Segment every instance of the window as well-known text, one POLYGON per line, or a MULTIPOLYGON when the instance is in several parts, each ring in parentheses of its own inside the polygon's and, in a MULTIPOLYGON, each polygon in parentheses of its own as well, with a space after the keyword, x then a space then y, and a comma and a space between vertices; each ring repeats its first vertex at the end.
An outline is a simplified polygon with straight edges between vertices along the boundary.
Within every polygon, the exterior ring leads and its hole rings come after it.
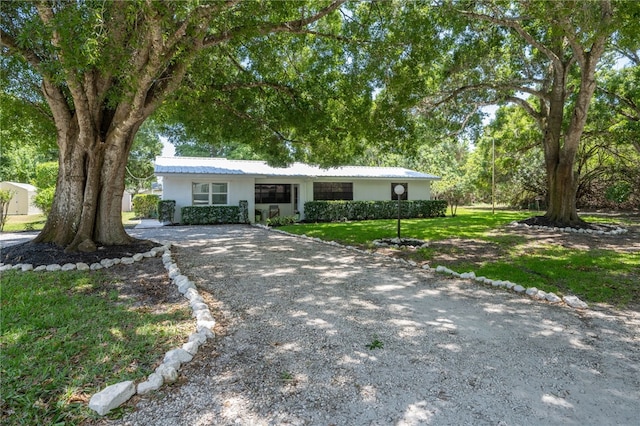
POLYGON ((353 183, 349 182, 314 182, 313 188, 314 196, 314 200, 353 200, 353 183))
POLYGON ((223 205, 227 204, 228 187, 226 183, 194 183, 192 185, 192 205, 196 206, 207 205, 223 205))
POLYGON ((391 183, 391 200, 398 200, 398 195, 395 193, 394 188, 398 185, 402 185, 405 189, 404 193, 400 195, 400 200, 408 200, 408 183, 391 183))
POLYGON ((291 184, 255 184, 255 204, 291 204, 291 184))

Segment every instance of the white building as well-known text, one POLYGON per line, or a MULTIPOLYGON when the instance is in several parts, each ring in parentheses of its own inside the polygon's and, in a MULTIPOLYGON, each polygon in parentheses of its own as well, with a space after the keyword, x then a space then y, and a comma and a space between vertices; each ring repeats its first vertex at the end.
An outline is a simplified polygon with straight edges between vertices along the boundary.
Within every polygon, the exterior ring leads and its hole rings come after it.
POLYGON ((328 200, 351 200, 374 201, 397 200, 392 188, 401 183, 406 189, 401 199, 414 200, 431 200, 431 182, 440 178, 435 176, 403 168, 389 167, 359 167, 351 166, 324 169, 306 164, 297 163, 285 168, 272 167, 262 161, 230 160, 222 158, 156 157, 155 174, 162 178, 163 188, 162 199, 176 201, 175 222, 181 222, 180 209, 185 206, 228 205, 237 206, 241 200, 247 200, 249 207, 249 220, 254 222, 256 212, 260 212, 263 219, 276 212, 283 216, 298 215, 304 219, 304 204, 309 201, 328 200))
POLYGON ((42 211, 33 204, 34 199, 37 193, 37 188, 31 184, 12 182, 5 181, 7 182, 0 182, 0 189, 13 192, 13 196, 9 204, 8 215, 33 215, 42 213, 42 211))

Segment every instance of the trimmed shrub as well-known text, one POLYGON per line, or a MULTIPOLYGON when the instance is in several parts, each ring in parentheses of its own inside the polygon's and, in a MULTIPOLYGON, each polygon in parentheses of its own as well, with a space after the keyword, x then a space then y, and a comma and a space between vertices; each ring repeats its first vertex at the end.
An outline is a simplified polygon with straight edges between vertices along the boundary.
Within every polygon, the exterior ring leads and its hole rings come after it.
MULTIPOLYGON (((305 203, 305 220, 309 222, 332 222, 348 220, 361 220, 392 219, 398 217, 398 202, 394 200, 386 201, 313 201, 305 203)), ((402 218, 416 218, 439 217, 445 216, 447 207, 447 202, 443 200, 414 200, 410 201, 401 201, 400 214, 402 218)))
POLYGON ((157 207, 158 215, 158 220, 161 222, 169 222, 173 223, 176 203, 175 200, 160 200, 157 207))
POLYGON ((290 225, 296 223, 297 220, 295 216, 275 216, 277 217, 270 218, 266 220, 266 225, 274 227, 290 225))
POLYGON ((188 225, 194 225, 198 224, 202 225, 211 224, 233 224, 240 223, 240 208, 237 206, 187 206, 181 208, 182 219, 182 223, 188 225))
POLYGON ((157 217, 157 209, 158 203, 160 199, 159 195, 147 194, 138 194, 133 197, 133 209, 136 217, 141 218, 150 218, 157 217))

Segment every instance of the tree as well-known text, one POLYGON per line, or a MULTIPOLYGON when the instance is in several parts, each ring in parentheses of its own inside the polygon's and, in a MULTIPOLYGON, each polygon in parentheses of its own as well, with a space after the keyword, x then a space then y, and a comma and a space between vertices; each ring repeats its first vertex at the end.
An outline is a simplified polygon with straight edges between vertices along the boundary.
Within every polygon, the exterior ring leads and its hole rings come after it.
POLYGON ((14 195, 14 192, 9 190, 0 190, 0 231, 2 231, 4 227, 8 213, 9 205, 10 207, 10 202, 14 195))
POLYGON ((535 121, 523 109, 513 105, 508 105, 497 109, 493 120, 484 127, 482 135, 475 143, 475 149, 471 155, 469 168, 474 186, 476 187, 479 199, 490 202, 493 194, 497 203, 520 207, 539 204, 537 200, 545 200, 547 188, 542 149, 540 145, 541 133, 535 121), (495 177, 495 192, 491 189, 495 177))
MULTIPOLYGON (((575 165, 590 105, 597 83, 596 72, 611 40, 619 34, 633 32, 631 20, 637 24, 640 8, 637 2, 618 2, 606 0, 595 2, 557 1, 553 2, 526 2, 514 1, 500 2, 479 0, 474 2, 450 1, 432 9, 431 20, 446 20, 436 35, 449 40, 448 57, 442 57, 443 79, 438 81, 440 87, 434 88, 433 74, 424 74, 425 88, 414 85, 413 96, 421 99, 417 107, 418 111, 427 114, 452 105, 470 113, 474 112, 473 108, 491 103, 497 104, 512 103, 521 107, 536 121, 542 132, 541 142, 547 179, 548 206, 545 217, 551 222, 565 227, 581 223, 576 211, 576 194, 578 187, 575 165)), ((420 45, 413 43, 406 62, 420 54, 420 45)), ((419 37, 411 33, 406 38, 411 41, 419 37)), ((462 121, 467 117, 456 117, 451 112, 453 120, 462 121)))
MULTIPOLYGON (((34 179, 36 165, 41 162, 52 161, 57 158, 57 149, 55 145, 55 127, 51 119, 50 112, 47 107, 25 101, 3 90, 8 84, 5 80, 6 74, 2 72, 2 88, 0 95, 0 181, 11 181, 29 183, 34 179)), ((3 65, 7 62, 2 58, 3 65)))
MULTIPOLYGON (((132 148, 135 135, 142 124, 183 82, 188 71, 217 58, 222 66, 239 66, 245 69, 247 64, 238 63, 229 51, 273 49, 276 43, 295 44, 296 37, 322 38, 320 20, 330 17, 345 1, 319 2, 247 2, 231 1, 200 2, 196 1, 154 2, 117 2, 87 1, 83 2, 27 1, 4 3, 0 11, 0 39, 3 54, 10 58, 11 67, 3 66, 10 82, 21 90, 24 99, 45 100, 49 107, 55 124, 59 157, 59 171, 54 202, 46 224, 35 242, 53 242, 70 250, 96 250, 96 244, 124 244, 132 241, 121 224, 120 206, 125 183, 126 160, 132 148)), ((234 87, 218 87, 225 95, 233 93, 234 87)), ((196 73, 192 73, 197 86, 211 82, 198 82, 196 73)), ((262 86, 268 86, 268 82, 257 82, 262 86)), ((244 57, 252 66, 251 57, 244 57)))
POLYGON ((31 183, 38 188, 38 192, 34 198, 33 203, 37 207, 47 216, 49 216, 53 203, 58 172, 59 171, 58 162, 49 162, 39 163, 36 167, 35 177, 31 183))

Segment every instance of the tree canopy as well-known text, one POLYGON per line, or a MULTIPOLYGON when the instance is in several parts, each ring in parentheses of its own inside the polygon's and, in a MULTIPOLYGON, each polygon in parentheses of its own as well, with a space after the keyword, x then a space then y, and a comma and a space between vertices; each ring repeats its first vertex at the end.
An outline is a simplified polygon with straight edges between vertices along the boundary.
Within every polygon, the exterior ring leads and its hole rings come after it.
POLYGON ((580 223, 574 203, 581 184, 577 174, 590 165, 580 160, 594 97, 615 107, 617 124, 608 128, 633 148, 637 126, 637 71, 601 77, 600 69, 622 55, 632 62, 638 60, 640 3, 613 0, 536 2, 473 0, 372 2, 320 1, 159 1, 89 2, 13 1, 0 7, 0 41, 2 48, 2 109, 51 118, 41 129, 37 122, 16 131, 15 141, 36 137, 45 146, 52 140, 37 135, 55 133, 59 159, 59 177, 51 213, 38 241, 50 241, 73 249, 95 249, 95 243, 120 244, 130 241, 120 222, 120 201, 128 176, 142 180, 144 173, 127 170, 125 158, 149 157, 158 144, 149 137, 140 151, 134 141, 147 118, 166 127, 187 152, 197 152, 205 140, 205 153, 259 157, 280 165, 296 160, 330 166, 354 161, 376 162, 382 153, 392 161, 406 157, 429 159, 422 147, 444 140, 458 147, 477 139, 482 126, 482 107, 490 104, 518 106, 538 128, 548 195, 547 219, 564 224, 580 223))
MULTIPOLYGON (((321 46, 321 40, 337 40, 343 36, 333 31, 343 28, 339 10, 345 1, 280 2, 194 1, 175 2, 110 2, 96 1, 76 2, 5 2, 0 10, 0 37, 3 53, 8 59, 4 64, 8 85, 25 99, 46 100, 55 124, 60 167, 54 202, 46 226, 36 240, 54 242, 71 249, 94 250, 96 242, 104 244, 121 244, 130 241, 120 222, 120 201, 125 184, 126 164, 135 136, 143 122, 166 101, 168 109, 174 101, 207 101, 206 105, 190 104, 194 111, 214 105, 209 120, 226 118, 219 111, 231 111, 235 122, 226 131, 258 139, 258 144, 275 158, 283 158, 281 146, 296 146, 300 134, 313 134, 338 141, 342 120, 320 124, 320 115, 299 114, 300 109, 312 114, 315 109, 332 108, 331 98, 291 97, 290 82, 306 83, 303 75, 295 75, 293 68, 284 66, 289 55, 296 64, 302 64, 324 48, 326 57, 338 60, 332 45, 321 46), (176 93, 180 86, 204 90, 207 98, 176 93), (263 96, 259 102, 253 102, 251 89, 258 89, 263 96), (306 48, 307 43, 319 42, 318 50, 306 48), (292 128, 293 116, 300 117, 300 125, 292 128)), ((331 70, 326 70, 327 96, 337 90, 331 86, 331 70)), ((311 63, 301 68, 304 72, 314 69, 311 63)), ((322 82, 309 83, 312 90, 322 82)), ((318 151, 327 148, 318 143, 318 151)), ((334 115, 322 114, 324 120, 334 115)))

